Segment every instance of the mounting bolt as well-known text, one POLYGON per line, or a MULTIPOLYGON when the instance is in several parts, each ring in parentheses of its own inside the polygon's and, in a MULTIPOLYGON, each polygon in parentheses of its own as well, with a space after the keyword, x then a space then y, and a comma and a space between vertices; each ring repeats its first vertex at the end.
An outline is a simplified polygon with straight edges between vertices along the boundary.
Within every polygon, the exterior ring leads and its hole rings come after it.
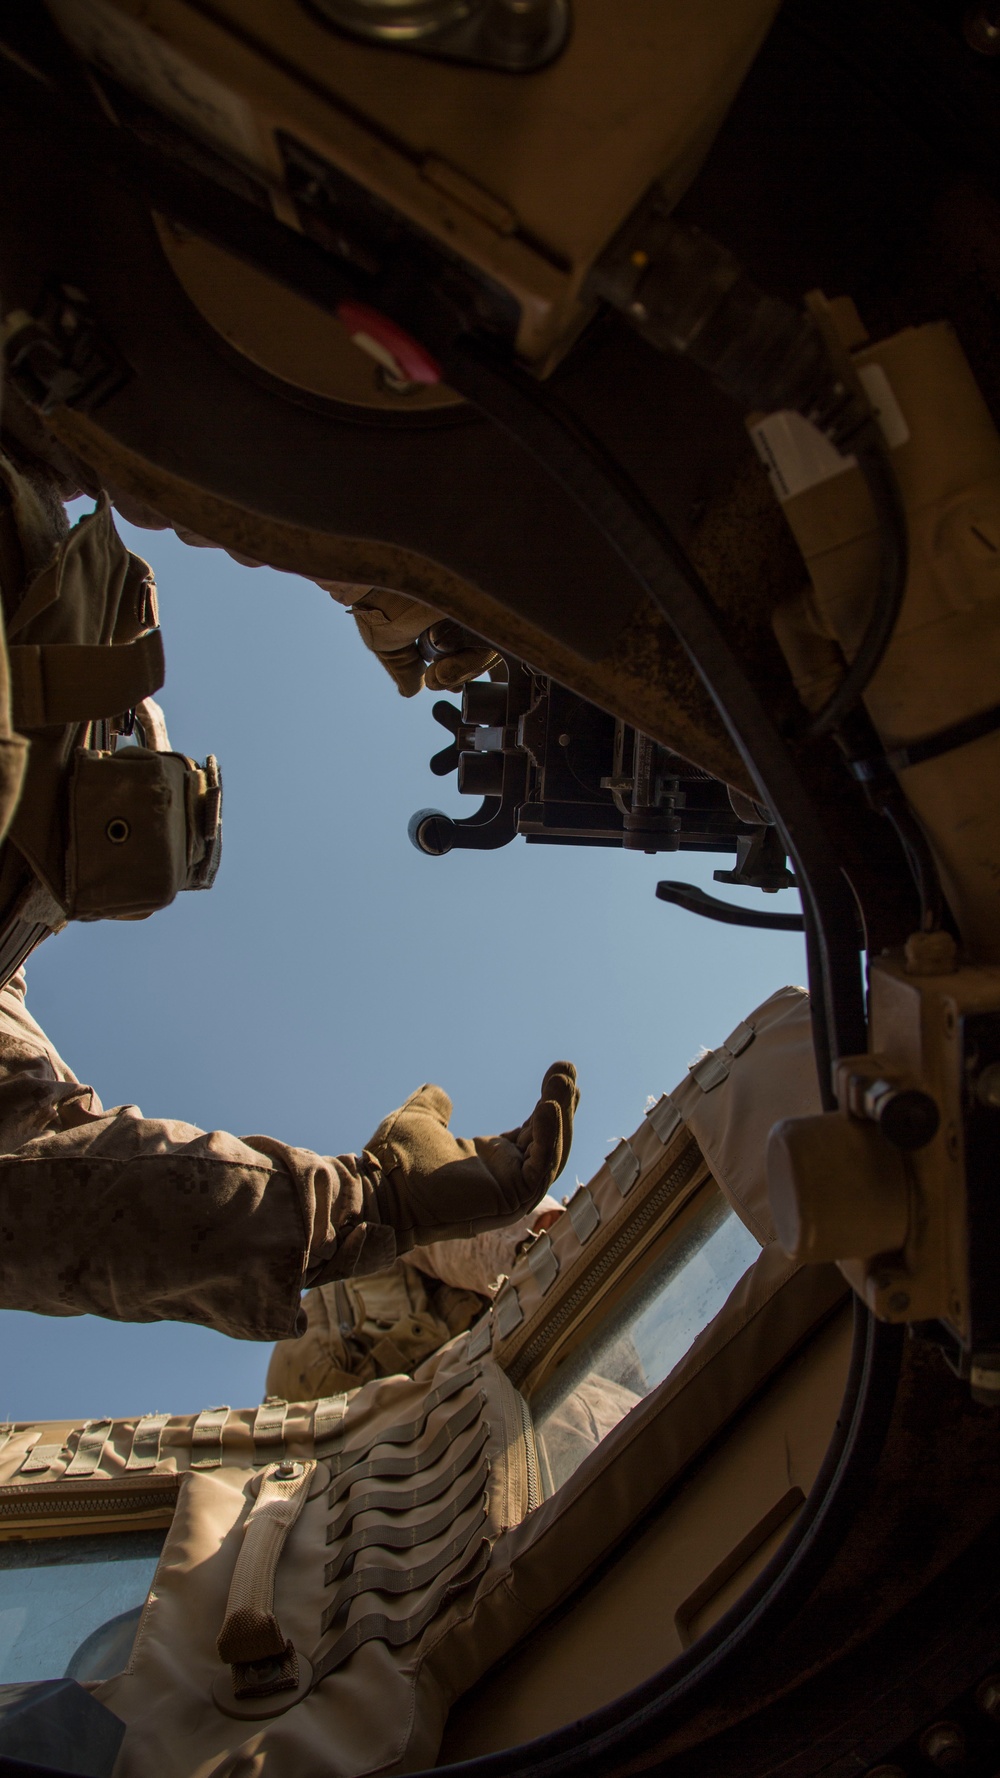
POLYGON ((979 4, 968 7, 963 22, 963 31, 967 44, 979 54, 994 56, 1000 54, 1000 9, 993 0, 984 0, 979 4))
POLYGON ((954 973, 957 967, 957 944, 951 934, 945 931, 919 932, 910 935, 905 944, 905 970, 907 974, 917 976, 941 975, 954 973))
POLYGON ((920 1738, 920 1751, 943 1772, 954 1773, 964 1764, 966 1756, 965 1739, 959 1727, 951 1722, 941 1722, 931 1725, 920 1738))
POLYGON ((977 1706, 994 1720, 1000 1720, 1000 1674, 991 1674, 982 1680, 975 1694, 977 1706))
POLYGON ((276 1464, 273 1474, 274 1479, 281 1480, 289 1480, 294 1479, 302 1473, 302 1464, 289 1460, 285 1460, 276 1464))
POLYGON ((881 1132, 893 1146, 905 1151, 914 1151, 926 1146, 936 1134, 940 1125, 940 1115, 937 1105, 931 1095, 918 1088, 902 1087, 880 1078, 866 1087, 862 1101, 865 1114, 878 1125, 881 1132))
POLYGON ((971 1355, 969 1379, 972 1399, 981 1406, 1000 1407, 1000 1351, 982 1351, 971 1355))
POLYGON ((982 1069, 975 1082, 975 1095, 980 1104, 989 1109, 1000 1109, 1000 1063, 994 1062, 982 1069))

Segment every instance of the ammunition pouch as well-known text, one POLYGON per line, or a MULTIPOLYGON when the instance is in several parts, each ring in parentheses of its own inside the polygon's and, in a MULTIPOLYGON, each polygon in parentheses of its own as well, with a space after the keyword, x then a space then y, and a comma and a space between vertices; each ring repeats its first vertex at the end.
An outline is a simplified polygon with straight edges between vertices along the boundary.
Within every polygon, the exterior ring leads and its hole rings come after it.
POLYGON ((202 768, 180 753, 162 753, 143 747, 130 747, 116 753, 84 749, 77 751, 69 787, 69 846, 67 864, 68 917, 82 920, 142 918, 169 904, 180 890, 210 888, 221 856, 221 780, 216 759, 210 755, 202 768))

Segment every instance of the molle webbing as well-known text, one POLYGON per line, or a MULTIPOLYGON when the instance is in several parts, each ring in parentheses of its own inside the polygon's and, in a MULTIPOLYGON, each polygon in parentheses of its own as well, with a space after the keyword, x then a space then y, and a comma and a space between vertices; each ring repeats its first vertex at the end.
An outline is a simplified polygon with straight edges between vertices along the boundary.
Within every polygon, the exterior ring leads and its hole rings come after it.
POLYGON ((342 1773, 415 1768, 434 1737, 446 1687, 424 1663, 455 1636, 464 1650, 467 1622, 494 1543, 522 1518, 531 1500, 529 1441, 516 1395, 495 1365, 469 1366, 460 1347, 435 1359, 420 1378, 377 1379, 353 1392, 328 1415, 315 1400, 284 1404, 170 1417, 150 1414, 104 1425, 16 1426, 0 1462, 1 1519, 60 1534, 60 1526, 170 1525, 128 1668, 99 1683, 99 1693, 129 1726, 129 1778, 151 1772, 174 1778, 231 1767, 249 1737, 269 1770, 327 1770, 333 1748, 342 1773), (56 1479, 93 1434, 93 1454, 109 1430, 93 1474, 78 1481, 56 1479), (45 1442, 36 1469, 20 1474, 30 1438, 45 1442), (260 1465, 263 1449, 281 1431, 284 1443, 272 1463, 260 1465), (345 1466, 328 1482, 327 1449, 345 1466), (385 1463, 393 1465, 388 1476, 367 1475, 385 1463))
POLYGON ((538 1284, 540 1292, 544 1295, 551 1287, 559 1273, 560 1263, 548 1233, 543 1231, 536 1239, 527 1254, 528 1265, 538 1284))
POLYGON ((127 1472, 155 1467, 159 1460, 162 1434, 169 1418, 168 1414, 158 1413, 143 1416, 136 1425, 129 1454, 125 1465, 127 1472))
POLYGON ((338 1437, 341 1433, 349 1399, 346 1392, 342 1392, 318 1400, 314 1409, 313 1432, 314 1448, 318 1453, 328 1440, 338 1437))
MULTIPOLYGON (((337 1579, 348 1561, 361 1550, 374 1546, 390 1549, 411 1549, 442 1534, 453 1521, 456 1511, 463 1512, 483 1490, 489 1475, 489 1464, 484 1458, 465 1480, 454 1503, 450 1501, 427 1516, 404 1524, 377 1522, 352 1532, 345 1540, 337 1558, 325 1566, 325 1582, 330 1585, 337 1579)), ((401 1511, 401 1498, 389 1495, 390 1510, 401 1511)), ((370 1499, 359 1509, 365 1512, 376 1510, 376 1502, 370 1499)), ((460 1469, 449 1475, 441 1490, 462 1473, 460 1469)), ((411 1496, 404 1496, 402 1504, 411 1504, 411 1496)), ((343 1521, 336 1532, 339 1537, 343 1521)))
POLYGON ((437 1614, 449 1594, 469 1585, 485 1571, 489 1560, 489 1545, 484 1539, 477 1542, 468 1559, 451 1574, 448 1586, 440 1591, 434 1589, 426 1603, 409 1617, 397 1619, 382 1611, 367 1614, 355 1620, 314 1668, 314 1683, 318 1682, 337 1669, 365 1642, 377 1639, 392 1647, 401 1647, 414 1640, 437 1614))
POLYGON ((359 1482, 357 1494, 351 1489, 341 1514, 328 1528, 327 1543, 338 1541, 348 1523, 363 1513, 376 1510, 407 1511, 421 1507, 439 1498, 467 1467, 472 1457, 482 1449, 488 1437, 488 1429, 482 1420, 470 1439, 448 1463, 411 1489, 403 1491, 394 1485, 370 1487, 359 1482))
MULTIPOLYGON (((487 1515, 485 1499, 481 1498, 475 1510, 460 1524, 460 1528, 444 1546, 422 1562, 407 1561, 403 1566, 386 1564, 359 1567, 338 1586, 336 1596, 324 1613, 322 1627, 326 1631, 346 1604, 352 1599, 369 1592, 400 1594, 412 1592, 436 1579, 458 1557, 467 1552, 471 1538, 485 1523, 487 1515)), ((449 1522, 454 1523, 459 1516, 452 1505, 449 1511, 449 1522)))
MULTIPOLYGON (((368 1454, 358 1450, 356 1463, 332 1485, 328 1497, 333 1516, 326 1537, 332 1551, 323 1575, 332 1595, 322 1615, 322 1632, 332 1640, 312 1656, 316 1682, 336 1670, 367 1641, 379 1640, 398 1648, 414 1640, 450 1599, 483 1571, 496 1530, 496 1480, 519 1461, 518 1449, 510 1444, 510 1416, 475 1370, 465 1370, 428 1393, 421 1414, 406 1425, 372 1426, 368 1436, 368 1454), (434 1422, 445 1401, 463 1389, 469 1394, 435 1429, 434 1422), (498 1478, 491 1476, 490 1429, 485 1412, 496 1412, 492 1461, 499 1462, 498 1478), (384 1447, 402 1444, 404 1431, 410 1432, 410 1450, 393 1456, 384 1447), (473 1431, 456 1450, 456 1438, 472 1425, 473 1431), (351 1497, 338 1508, 338 1500, 347 1487, 351 1497), (381 1482, 375 1487, 365 1485, 377 1475, 381 1482), (407 1478, 423 1474, 415 1486, 407 1478)), ((509 1388, 498 1375, 494 1382, 501 1392, 509 1388)))
POLYGON ((153 629, 130 644, 117 646, 51 643, 12 645, 8 648, 13 719, 16 728, 30 730, 110 718, 133 708, 164 685, 165 665, 161 631, 153 629))
POLYGON ((191 1430, 191 1456, 190 1463, 192 1469, 221 1468, 223 1456, 223 1432, 231 1411, 227 1405, 214 1408, 203 1410, 197 1417, 191 1430))
POLYGON ((113 1425, 111 1420, 87 1422, 80 1435, 75 1453, 65 1473, 68 1479, 93 1475, 98 1468, 113 1425))
POLYGON ((19 1474, 26 1475, 45 1472, 55 1467, 63 1459, 65 1448, 62 1444, 34 1442, 19 1467, 19 1474))
MULTIPOLYGON (((428 1392, 423 1401, 418 1416, 410 1422, 389 1427, 378 1439, 379 1444, 410 1444, 420 1435, 430 1415, 437 1407, 474 1381, 479 1373, 475 1370, 465 1369, 428 1392)), ((336 1476, 354 1463, 356 1456, 367 1452, 371 1447, 370 1443, 357 1452, 349 1447, 336 1454, 325 1457, 332 1476, 336 1476)), ((341 1428, 346 1438, 353 1430, 349 1407, 341 1428)))
POLYGON ((606 1164, 622 1196, 626 1196, 641 1175, 641 1162, 629 1142, 623 1137, 606 1158, 606 1164))
POLYGON ((331 1487, 329 1498, 332 1507, 355 1482, 376 1477, 412 1476, 436 1461, 448 1448, 457 1434, 467 1428, 481 1412, 485 1396, 477 1391, 449 1420, 445 1420, 426 1443, 403 1456, 373 1456, 357 1462, 350 1471, 344 1471, 331 1487))
MULTIPOLYGON (((163 640, 157 625, 155 586, 147 564, 129 551, 115 530, 108 498, 102 494, 94 511, 66 533, 52 529, 48 516, 20 502, 18 528, 25 563, 37 566, 28 586, 4 585, 9 672, 0 660, 0 719, 5 715, 7 686, 17 748, 28 735, 23 791, 10 813, 9 844, 0 857, 0 985, 7 981, 38 943, 71 919, 142 918, 168 905, 181 890, 210 888, 221 851, 221 776, 212 757, 202 767, 171 751, 161 722, 163 745, 148 746, 157 725, 140 726, 143 746, 118 748, 118 738, 133 731, 128 716, 149 703, 165 678, 163 640)), ((8 755, 0 721, 0 819, 5 796, 23 762, 8 755)), ((15 499, 22 480, 0 456, 0 478, 15 499)))
POLYGON ((289 1405, 283 1400, 267 1400, 257 1409, 253 1429, 253 1440, 255 1449, 254 1462, 258 1464, 266 1464, 272 1461, 284 1446, 285 1428, 289 1405))

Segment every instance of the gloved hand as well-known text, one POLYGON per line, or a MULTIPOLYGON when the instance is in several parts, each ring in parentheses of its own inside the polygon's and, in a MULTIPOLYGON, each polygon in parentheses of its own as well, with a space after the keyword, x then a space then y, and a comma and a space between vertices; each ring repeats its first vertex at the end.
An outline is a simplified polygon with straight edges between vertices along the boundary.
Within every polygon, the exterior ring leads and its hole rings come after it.
POLYGON ((448 647, 438 660, 426 664, 417 646, 417 638, 427 631, 460 632, 460 627, 441 619, 438 612, 410 596, 386 589, 359 587, 320 581, 340 602, 348 604, 364 644, 378 657, 404 697, 412 697, 425 687, 440 691, 455 690, 467 680, 482 675, 499 657, 489 643, 477 641, 474 646, 448 647))
POLYGON ((520 1128, 499 1136, 457 1139, 447 1128, 453 1105, 445 1091, 427 1083, 380 1124, 366 1150, 382 1170, 374 1189, 374 1210, 380 1222, 394 1229, 398 1253, 434 1241, 467 1237, 523 1217, 544 1195, 565 1166, 571 1144, 573 1117, 579 1098, 574 1065, 559 1061, 546 1071, 539 1100, 527 1121, 520 1128))
MULTIPOLYGON (((445 619, 428 626, 426 635, 432 645, 439 650, 435 658, 424 666, 424 684, 428 690, 455 691, 469 680, 479 677, 500 661, 500 656, 491 646, 451 620, 445 619)), ((420 642, 416 644, 419 653, 420 642)))

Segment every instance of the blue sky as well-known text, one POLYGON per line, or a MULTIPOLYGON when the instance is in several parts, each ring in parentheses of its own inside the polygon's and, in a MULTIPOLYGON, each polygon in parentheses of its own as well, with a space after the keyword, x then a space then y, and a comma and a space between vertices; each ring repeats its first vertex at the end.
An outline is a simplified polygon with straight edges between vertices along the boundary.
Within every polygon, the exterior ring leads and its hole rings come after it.
MULTIPOLYGON (((590 1176, 611 1143, 639 1123, 647 1098, 675 1085, 702 1044, 712 1046, 777 986, 805 980, 801 938, 721 927, 655 901, 655 883, 664 874, 712 886, 712 869, 730 860, 513 844, 500 851, 424 858, 407 842, 409 815, 428 804, 467 814, 474 804, 428 772, 427 760, 444 742, 428 693, 405 702, 357 637, 351 617, 312 584, 121 525, 129 544, 155 567, 168 667, 162 699, 174 747, 200 758, 217 753, 225 781, 225 848, 217 883, 209 894, 186 894, 147 922, 72 925, 28 961, 28 1005, 72 1068, 109 1105, 134 1101, 147 1113, 333 1152, 360 1149, 384 1114, 424 1080, 437 1080, 455 1100, 453 1127, 466 1136, 511 1127, 528 1113, 547 1063, 564 1055, 577 1062, 582 1092, 575 1147, 559 1190, 590 1176)), ((260 1399, 269 1348, 184 1326, 5 1314, 0 1418, 88 1417, 246 1405, 260 1399)), ((795 908, 788 892, 751 905, 795 908)))

